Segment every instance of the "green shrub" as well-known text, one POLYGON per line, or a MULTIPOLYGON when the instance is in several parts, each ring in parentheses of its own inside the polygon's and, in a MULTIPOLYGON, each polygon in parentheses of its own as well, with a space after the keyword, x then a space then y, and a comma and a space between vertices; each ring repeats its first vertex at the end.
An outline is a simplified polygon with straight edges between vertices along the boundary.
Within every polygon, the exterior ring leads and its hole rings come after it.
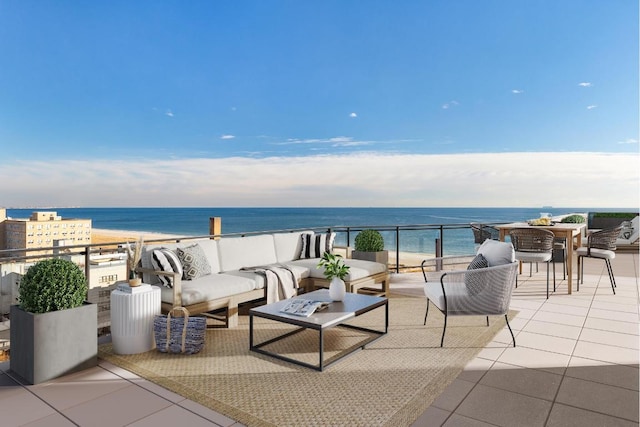
POLYGON ((384 241, 382 235, 376 230, 370 229, 366 229, 361 231, 355 238, 354 243, 356 251, 367 252, 373 252, 382 251, 384 248, 384 241))
POLYGON ((21 308, 26 311, 36 314, 78 307, 82 305, 87 295, 87 285, 86 278, 82 270, 74 263, 68 260, 52 258, 40 261, 30 267, 20 281, 18 301, 21 308))
POLYGON ((582 223, 586 222, 584 216, 575 214, 574 215, 570 215, 566 217, 564 217, 561 221, 561 223, 582 223))

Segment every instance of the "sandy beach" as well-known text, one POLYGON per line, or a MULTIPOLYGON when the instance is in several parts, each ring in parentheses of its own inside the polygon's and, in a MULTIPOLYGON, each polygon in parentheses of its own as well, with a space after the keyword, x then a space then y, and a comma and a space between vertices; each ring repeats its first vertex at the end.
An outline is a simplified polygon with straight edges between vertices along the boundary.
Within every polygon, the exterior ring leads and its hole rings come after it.
POLYGON ((172 240, 182 236, 167 234, 149 232, 145 232, 126 230, 119 230, 97 229, 93 228, 91 236, 91 244, 99 244, 116 243, 129 242, 133 243, 138 241, 141 237, 145 241, 167 239, 172 240))

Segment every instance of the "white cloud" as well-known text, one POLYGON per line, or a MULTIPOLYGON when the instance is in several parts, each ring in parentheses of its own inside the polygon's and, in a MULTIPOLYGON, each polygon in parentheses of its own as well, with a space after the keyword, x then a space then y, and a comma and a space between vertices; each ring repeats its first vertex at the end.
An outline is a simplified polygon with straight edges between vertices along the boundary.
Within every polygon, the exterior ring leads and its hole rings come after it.
POLYGON ((589 111, 590 110, 597 108, 597 105, 590 105, 586 107, 589 111))
POLYGON ((460 104, 457 101, 453 100, 451 101, 446 103, 442 105, 442 109, 448 109, 456 106, 460 104))
POLYGON ((523 90, 517 89, 513 89, 511 92, 514 94, 521 94, 525 91, 523 90))
POLYGON ((236 138, 235 137, 234 135, 226 134, 222 135, 221 135, 220 139, 224 140, 228 140, 236 138))
POLYGON ((618 141, 618 144, 638 144, 638 140, 633 138, 630 138, 623 141, 618 141))
POLYGON ((0 161, 0 191, 5 206, 210 206, 213 202, 218 206, 460 206, 464 207, 501 206, 635 207, 639 204, 638 153, 529 152, 525 153, 498 153, 419 155, 362 154, 256 158, 244 157, 193 159, 147 159, 143 162, 121 160, 0 161), (545 191, 525 191, 534 182, 545 191), (580 182, 579 186, 568 187, 558 182, 580 182), (540 173, 540 164, 545 164, 545 173, 540 173))
POLYGON ((171 110, 167 110, 165 113, 166 116, 170 117, 174 117, 174 113, 171 110))
POLYGON ((578 84, 579 86, 584 87, 592 87, 592 83, 590 82, 582 82, 578 84))
POLYGON ((349 117, 354 118, 358 117, 357 113, 353 112, 349 114, 349 117))

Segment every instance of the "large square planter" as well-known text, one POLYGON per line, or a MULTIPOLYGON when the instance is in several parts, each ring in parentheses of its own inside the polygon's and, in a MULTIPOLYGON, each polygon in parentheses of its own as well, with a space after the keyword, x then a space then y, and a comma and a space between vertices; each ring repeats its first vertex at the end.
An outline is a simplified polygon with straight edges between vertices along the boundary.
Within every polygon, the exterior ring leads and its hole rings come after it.
POLYGON ((97 304, 86 303, 76 308, 39 314, 35 314, 24 311, 17 305, 12 305, 10 311, 10 369, 31 384, 37 384, 77 371, 83 370, 97 365, 97 304))
POLYGON ((389 259, 388 251, 386 250, 374 252, 357 251, 353 250, 351 254, 352 259, 357 259, 376 262, 381 263, 388 266, 388 257, 389 259))

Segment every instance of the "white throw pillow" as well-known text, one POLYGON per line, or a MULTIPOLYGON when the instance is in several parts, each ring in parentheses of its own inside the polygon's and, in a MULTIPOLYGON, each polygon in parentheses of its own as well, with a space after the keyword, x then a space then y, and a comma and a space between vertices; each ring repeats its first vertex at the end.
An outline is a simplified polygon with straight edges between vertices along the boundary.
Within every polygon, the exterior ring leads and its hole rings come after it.
MULTIPOLYGON (((182 264, 174 252, 166 248, 160 248, 152 251, 151 263, 154 270, 159 271, 171 272, 178 273, 181 277, 183 274, 182 264)), ((173 277, 160 275, 158 277, 164 287, 173 288, 173 277)))
POLYGON ((483 243, 477 250, 477 254, 482 254, 486 259, 490 267, 510 263, 515 261, 515 252, 512 244, 495 240, 487 239, 483 243))
POLYGON ((307 233, 301 235, 302 245, 300 256, 299 259, 321 258, 326 251, 332 253, 333 249, 333 245, 335 238, 335 233, 313 234, 307 233))

